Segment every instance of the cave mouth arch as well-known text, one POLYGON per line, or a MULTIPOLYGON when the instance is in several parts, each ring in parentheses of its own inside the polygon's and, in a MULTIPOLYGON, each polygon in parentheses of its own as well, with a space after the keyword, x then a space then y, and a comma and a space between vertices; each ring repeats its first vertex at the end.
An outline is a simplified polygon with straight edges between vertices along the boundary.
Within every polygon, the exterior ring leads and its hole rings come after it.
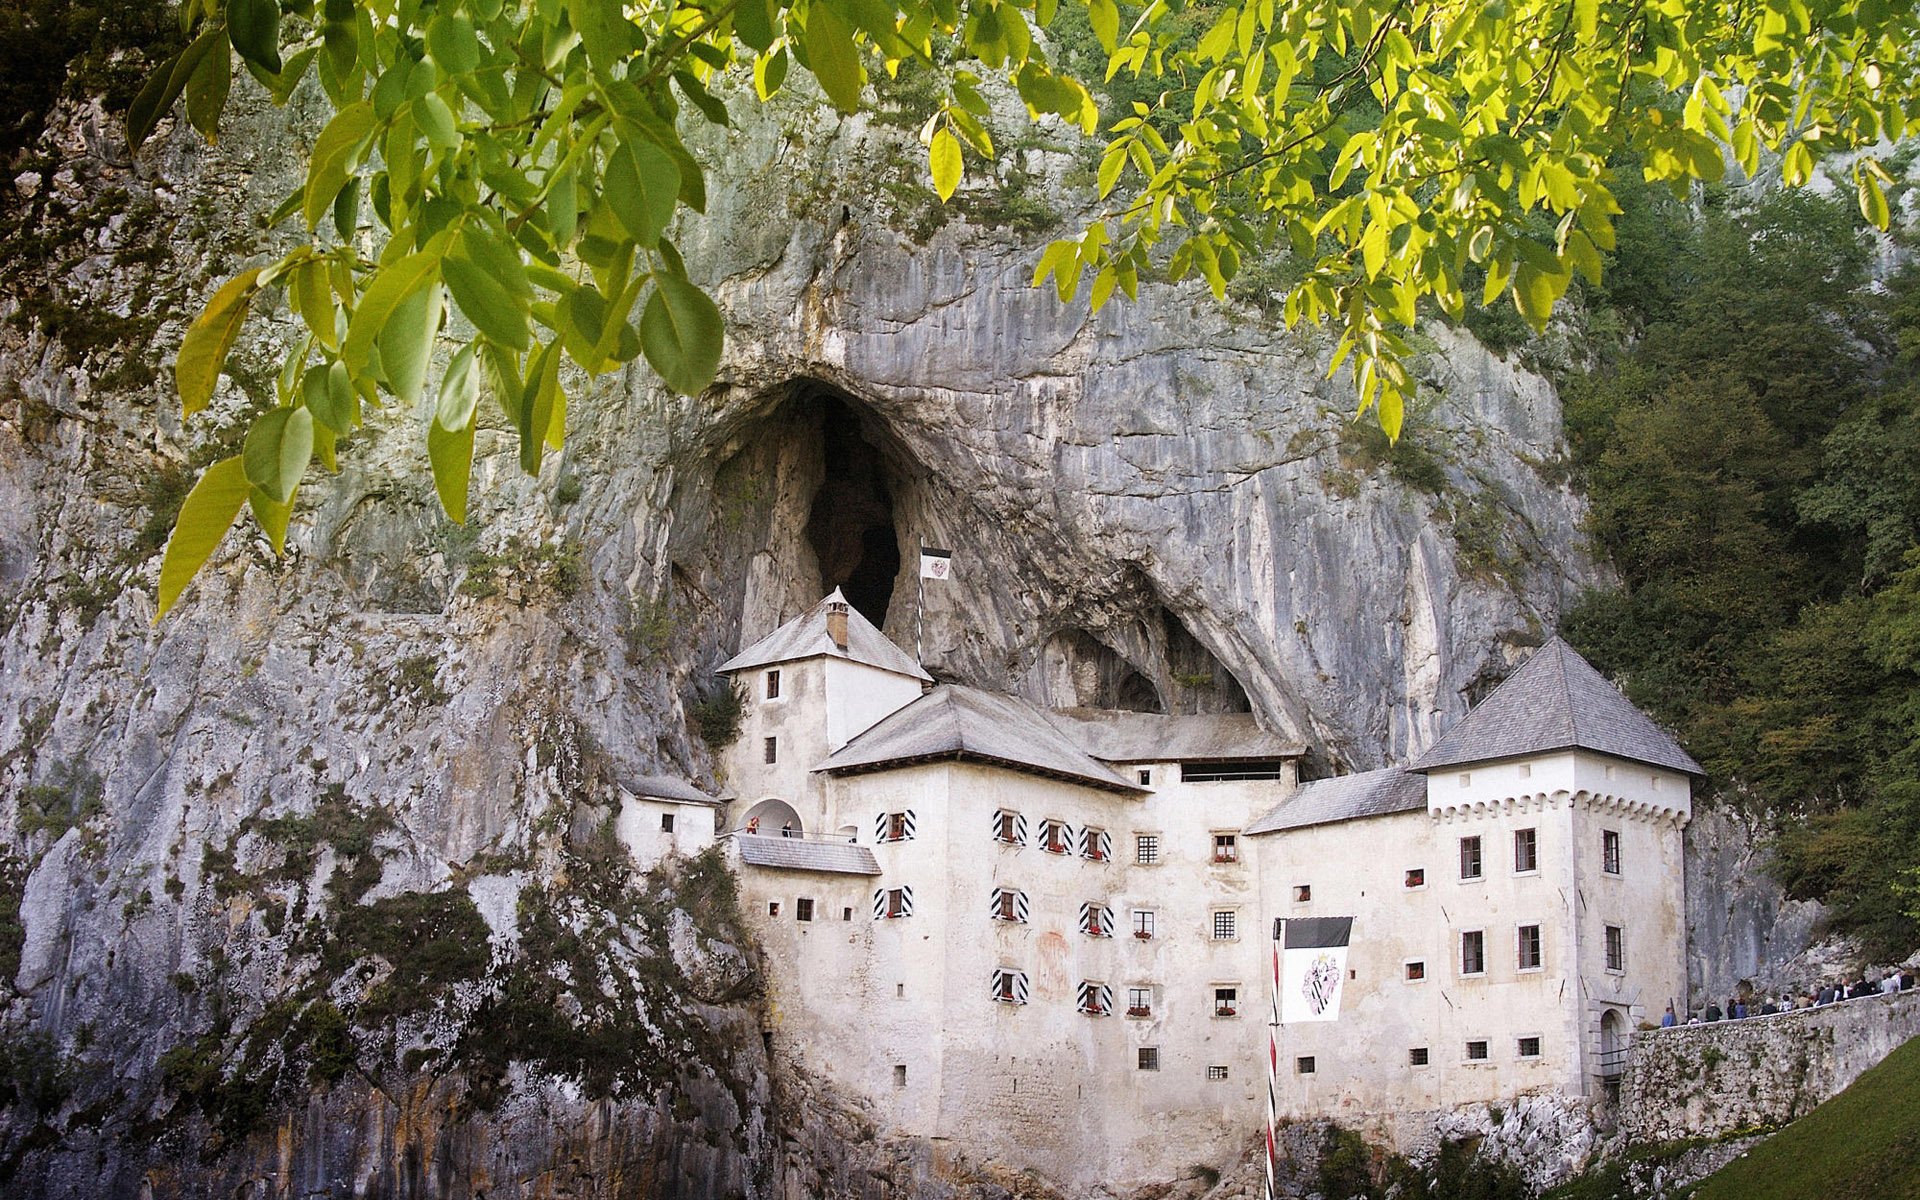
POLYGON ((873 416, 846 394, 815 382, 797 386, 794 402, 814 412, 820 432, 822 476, 807 516, 805 535, 818 563, 823 593, 839 587, 850 604, 878 628, 884 626, 902 564, 901 540, 896 521, 895 501, 899 480, 890 451, 879 443, 889 441, 873 416))

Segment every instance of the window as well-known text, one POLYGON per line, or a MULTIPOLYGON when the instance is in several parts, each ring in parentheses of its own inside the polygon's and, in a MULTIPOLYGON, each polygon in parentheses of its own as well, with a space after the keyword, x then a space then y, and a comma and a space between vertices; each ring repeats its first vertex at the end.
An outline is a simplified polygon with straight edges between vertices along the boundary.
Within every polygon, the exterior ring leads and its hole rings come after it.
POLYGON ((886 843, 912 840, 916 833, 916 816, 912 810, 899 812, 881 813, 876 816, 875 825, 875 841, 881 843, 886 843))
POLYGON ((1151 769, 1145 768, 1137 769, 1137 781, 1140 786, 1145 787, 1151 786, 1152 782, 1152 773, 1151 769))
POLYGON ((1524 971, 1541 969, 1542 963, 1542 946, 1541 927, 1537 924, 1519 926, 1517 933, 1517 955, 1516 964, 1518 969, 1524 971))
POLYGON ((904 918, 912 915, 913 905, 912 889, 904 885, 897 888, 877 890, 874 895, 874 919, 904 918))
POLYGON ((1409 1065, 1415 1067, 1423 1067, 1429 1065, 1429 1049, 1425 1047, 1409 1048, 1409 1065))
POLYGON ((1620 834, 1616 831, 1608 830, 1602 832, 1602 871, 1615 876, 1621 874, 1621 855, 1620 834))
POLYGON ((675 814, 669 813, 661 814, 660 828, 663 833, 670 833, 674 832, 675 824, 675 814))
POLYGON ((1471 773, 1461 773, 1458 777, 1458 785, 1462 788, 1467 788, 1471 786, 1471 773))
POLYGON ((1489 1042, 1483 1039, 1468 1040, 1465 1049, 1465 1056, 1467 1061, 1474 1062, 1488 1061, 1489 1057, 1489 1042))
POLYGON ((1237 835, 1233 833, 1215 833, 1213 837, 1213 863, 1234 863, 1238 861, 1237 844, 1237 835))
POLYGON ((1000 843, 1010 845, 1025 845, 1027 830, 1025 817, 1021 814, 1006 809, 995 812, 993 819, 993 838, 1000 843))
POLYGON ((1137 1053, 1137 1069, 1144 1071, 1158 1071, 1160 1067, 1158 1047, 1139 1047, 1137 1053))
POLYGON ((1266 781, 1284 779, 1285 760, 1272 759, 1268 760, 1244 760, 1229 762, 1199 763, 1183 763, 1180 768, 1182 782, 1266 781))
POLYGON ((1484 974, 1486 969, 1484 931, 1465 931, 1461 935, 1461 974, 1472 975, 1484 974))
POLYGON ((796 921, 805 922, 814 921, 815 903, 812 898, 799 898, 796 902, 795 917, 796 921))
POLYGON ((990 915, 994 920, 1016 923, 1026 923, 1030 918, 1029 900, 1022 890, 1007 888, 996 888, 992 890, 990 901, 990 915))
POLYGON ((1537 845, 1537 831, 1531 828, 1514 831, 1514 870, 1518 873, 1536 872, 1538 868, 1537 845))
POLYGON ((780 913, 780 902, 771 900, 768 904, 768 917, 778 917, 780 913))
POLYGON ((1233 910, 1219 910, 1212 913, 1211 938, 1216 941, 1230 941, 1237 939, 1237 913, 1233 910))
POLYGON ((1027 1004, 1029 996, 1029 985, 1027 975, 1022 971, 1011 968, 997 968, 992 973, 991 985, 992 997, 997 1002, 1020 1005, 1027 1004))
POLYGON ((767 764, 773 764, 777 762, 778 752, 778 737, 769 736, 763 739, 763 761, 767 764))
POLYGON ((1304 1075, 1316 1073, 1316 1062, 1314 1056, 1298 1056, 1296 1060, 1296 1073, 1304 1075))
POLYGON ((1408 982, 1422 982, 1426 977, 1425 965, 1423 960, 1410 960, 1405 963, 1405 977, 1408 982))
POLYGON ((1604 929, 1605 958, 1606 970, 1616 972, 1624 972, 1624 932, 1622 927, 1608 924, 1604 929))
POLYGON ((1152 987, 1128 987, 1128 1007, 1127 1016, 1132 1017, 1149 1017, 1152 1012, 1152 987))
POLYGON ((1068 825, 1060 821, 1049 819, 1041 822, 1039 832, 1039 843, 1042 850, 1048 853, 1063 855, 1070 852, 1073 842, 1072 831, 1068 825))
POLYGON ((1293 902, 1298 903, 1306 903, 1311 901, 1312 896, 1311 885, 1303 885, 1293 886, 1293 902))
POLYGON ((1541 1039, 1537 1036, 1527 1036, 1517 1039, 1517 1053, 1519 1058, 1536 1058, 1541 1056, 1541 1039))
POLYGON ((1078 990, 1078 1011, 1086 1015, 1103 1016, 1111 1014, 1113 1005, 1112 988, 1105 984, 1097 981, 1081 981, 1078 990))
POLYGON ((843 921, 851 921, 852 917, 853 909, 851 906, 843 907, 843 921))
POLYGON ((1155 934, 1155 913, 1151 910, 1135 910, 1132 915, 1132 925, 1134 938, 1148 940, 1153 938, 1155 934))
POLYGON ((1459 842, 1460 852, 1460 877, 1463 881, 1482 878, 1482 839, 1478 836, 1462 837, 1459 842))
POLYGON ((1215 987, 1214 992, 1214 1016, 1227 1018, 1237 1016, 1237 987, 1215 987))
POLYGON ((906 999, 905 986, 904 982, 896 983, 896 999, 906 999))
POLYGON ((903 1064, 895 1064, 893 1068, 893 1080, 895 1089, 904 1089, 907 1085, 907 1066, 903 1064))
POLYGON ((1113 936, 1113 914, 1111 908, 1098 902, 1088 901, 1080 905, 1080 929, 1083 934, 1093 937, 1107 938, 1113 936))
POLYGON ((1229 1077, 1229 1068, 1225 1065, 1209 1065, 1207 1069, 1207 1080, 1212 1081, 1226 1081, 1229 1077))
POLYGON ((1518 775, 1522 778, 1531 778, 1531 765, 1522 763, 1518 765, 1518 775))
POLYGON ((1424 868, 1411 868, 1406 870, 1404 886, 1408 889, 1416 889, 1423 888, 1426 882, 1424 868))
POLYGON ((767 671, 764 678, 765 685, 764 689, 765 699, 778 699, 781 695, 781 672, 776 669, 767 671))
POLYGON ((1080 839, 1080 852, 1083 858, 1096 862, 1109 862, 1112 856, 1110 835, 1103 830, 1088 827, 1081 830, 1080 839))
POLYGON ((1142 865, 1152 865, 1158 863, 1160 852, 1160 839, 1158 835, 1150 834, 1136 835, 1136 863, 1142 865))

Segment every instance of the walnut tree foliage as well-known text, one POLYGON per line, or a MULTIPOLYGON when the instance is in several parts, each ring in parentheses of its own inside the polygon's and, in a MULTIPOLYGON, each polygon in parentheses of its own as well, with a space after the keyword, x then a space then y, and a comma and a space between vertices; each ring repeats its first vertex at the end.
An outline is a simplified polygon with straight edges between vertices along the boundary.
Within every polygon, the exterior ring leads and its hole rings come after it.
MULTIPOLYGON (((1350 364, 1359 407, 1395 436, 1410 390, 1408 334, 1428 303, 1457 318, 1469 304, 1511 303, 1538 329, 1578 272, 1596 282, 1615 237, 1614 163, 1630 156, 1645 177, 1682 189, 1737 166, 1803 184, 1827 155, 1899 139, 1920 124, 1920 20, 1911 4, 1822 0, 1379 0, 1069 1, 1107 56, 1106 76, 1163 82, 1102 129, 1099 104, 1045 35, 1063 0, 186 0, 179 14, 187 46, 158 68, 127 114, 136 147, 180 101, 193 128, 214 137, 239 65, 281 102, 311 72, 334 105, 301 184, 274 216, 309 233, 304 245, 224 283, 186 335, 175 369, 185 415, 207 406, 226 355, 258 301, 282 290, 307 329, 281 371, 277 405, 254 417, 242 454, 213 465, 186 499, 163 562, 158 610, 164 615, 246 505, 278 549, 302 479, 382 397, 421 401, 450 303, 477 332, 451 351, 424 434, 433 477, 448 516, 465 519, 476 407, 483 393, 517 426, 526 471, 564 442, 567 414, 562 358, 594 377, 642 358, 669 388, 696 395, 715 377, 724 325, 714 301, 689 278, 669 233, 705 211, 707 166, 682 138, 694 123, 730 124, 729 106, 767 100, 802 71, 840 112, 858 112, 873 72, 940 63, 940 104, 921 131, 934 188, 944 200, 961 185, 968 157, 991 158, 989 77, 1005 79, 1033 120, 1067 123, 1099 141, 1098 212, 1080 235, 1051 243, 1034 273, 1068 300, 1084 287, 1096 309, 1154 270, 1205 279, 1217 297, 1251 257, 1284 250, 1293 267, 1284 316, 1335 330, 1334 370, 1350 364)), ((1869 152, 1849 167, 1863 214, 1885 227, 1887 175, 1869 152)))

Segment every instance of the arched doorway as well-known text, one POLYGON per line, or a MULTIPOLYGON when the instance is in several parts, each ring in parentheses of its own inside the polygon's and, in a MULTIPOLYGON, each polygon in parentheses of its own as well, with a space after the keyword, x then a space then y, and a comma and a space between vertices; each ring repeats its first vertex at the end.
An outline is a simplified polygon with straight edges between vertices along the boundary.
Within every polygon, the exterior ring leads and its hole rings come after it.
POLYGON ((804 837, 804 826, 796 810, 785 801, 777 798, 766 798, 749 808, 741 820, 740 831, 768 836, 804 837))
POLYGON ((1603 1012, 1600 1022, 1600 1052, 1597 1073, 1607 1082, 1615 1084, 1623 1073, 1629 1040, 1625 1021, 1618 1009, 1608 1008, 1603 1012))

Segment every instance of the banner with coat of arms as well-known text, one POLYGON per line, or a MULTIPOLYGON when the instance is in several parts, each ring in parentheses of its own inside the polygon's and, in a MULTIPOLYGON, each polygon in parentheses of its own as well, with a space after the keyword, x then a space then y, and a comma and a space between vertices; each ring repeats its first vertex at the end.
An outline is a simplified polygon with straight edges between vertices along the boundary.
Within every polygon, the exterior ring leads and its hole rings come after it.
POLYGON ((1352 922, 1350 917, 1293 918, 1279 922, 1276 938, 1281 942, 1277 1018, 1280 1024, 1337 1020, 1347 974, 1347 958, 1352 922))

